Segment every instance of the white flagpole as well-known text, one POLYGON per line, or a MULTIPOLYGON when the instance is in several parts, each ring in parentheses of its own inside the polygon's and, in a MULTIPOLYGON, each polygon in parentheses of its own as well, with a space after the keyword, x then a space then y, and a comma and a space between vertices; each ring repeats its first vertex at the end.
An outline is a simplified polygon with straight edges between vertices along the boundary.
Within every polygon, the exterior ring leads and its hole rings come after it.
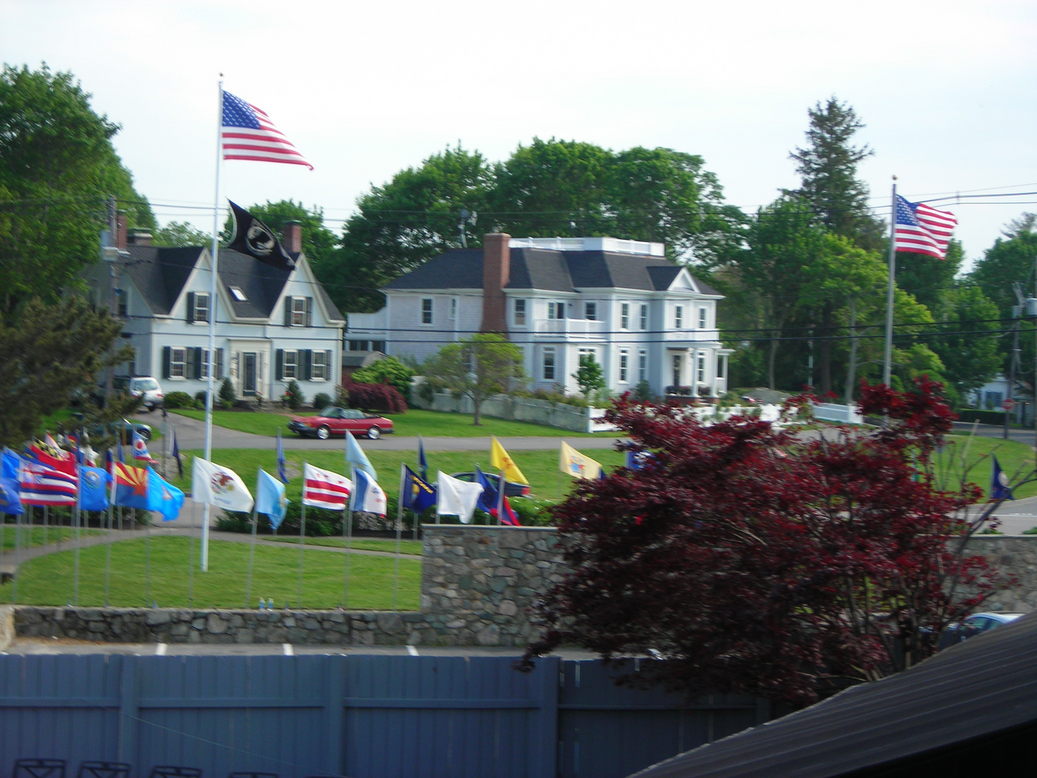
MULTIPOLYGON (((212 420, 215 380, 214 372, 215 362, 215 325, 217 313, 217 283, 219 256, 220 177, 222 150, 222 126, 223 100, 222 73, 218 85, 218 110, 213 221, 211 240, 211 272, 210 285, 207 372, 208 381, 206 394, 205 447, 204 459, 212 462, 212 420)), ((201 571, 208 571, 208 558, 210 505, 205 503, 203 512, 200 564, 201 571)))
POLYGON ((894 296, 895 280, 895 241, 897 197, 896 190, 896 178, 894 174, 892 187, 891 204, 890 242, 888 260, 888 273, 885 332, 883 367, 883 383, 887 386, 891 386, 892 344, 894 296))
POLYGON ((344 581, 342 602, 343 608, 348 609, 348 595, 351 565, 352 516, 355 505, 355 498, 357 489, 356 468, 351 466, 350 470, 352 483, 351 490, 343 516, 344 525, 343 529, 344 539, 344 581))
MULTIPOLYGON (((399 578, 399 568, 401 551, 402 535, 402 522, 405 481, 405 465, 401 461, 400 470, 400 477, 396 518, 395 558, 394 563, 394 577, 392 601, 392 606, 393 610, 397 610, 397 601, 399 578)), ((417 517, 415 512, 415 522, 417 517)))

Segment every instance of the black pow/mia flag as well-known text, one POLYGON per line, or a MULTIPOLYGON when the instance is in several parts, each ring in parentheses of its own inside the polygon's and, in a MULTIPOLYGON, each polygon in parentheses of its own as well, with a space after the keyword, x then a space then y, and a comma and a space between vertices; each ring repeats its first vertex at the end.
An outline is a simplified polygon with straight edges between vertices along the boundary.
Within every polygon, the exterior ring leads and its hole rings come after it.
POLYGON ((228 200, 232 209, 235 221, 235 234, 228 248, 241 252, 271 266, 289 271, 295 268, 295 261, 285 250, 272 231, 261 221, 233 202, 228 200))

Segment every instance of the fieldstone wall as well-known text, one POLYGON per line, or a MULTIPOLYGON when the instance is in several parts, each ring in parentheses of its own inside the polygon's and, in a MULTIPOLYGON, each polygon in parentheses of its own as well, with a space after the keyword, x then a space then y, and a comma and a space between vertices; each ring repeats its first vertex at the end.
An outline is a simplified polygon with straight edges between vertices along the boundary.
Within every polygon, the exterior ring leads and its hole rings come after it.
MULTIPOLYGON (((17 607, 13 624, 19 636, 60 637, 107 642, 223 643, 275 643, 349 645, 482 646, 522 647, 537 633, 529 611, 538 596, 565 575, 553 528, 454 526, 426 526, 420 612, 348 612, 344 611, 139 609, 17 607)), ((977 536, 970 547, 988 556, 996 567, 1017 577, 1017 587, 996 596, 984 605, 985 610, 1037 611, 1037 536, 977 536)), ((4 611, 0 607, 0 647, 3 642, 4 611)))
POLYGON ((162 643, 279 643, 344 645, 489 646, 523 647, 535 633, 527 613, 537 594, 561 578, 560 557, 555 548, 556 533, 552 529, 475 526, 426 526, 420 612, 368 612, 280 610, 223 610, 38 607, 19 606, 13 618, 19 637, 59 637, 103 642, 162 643))

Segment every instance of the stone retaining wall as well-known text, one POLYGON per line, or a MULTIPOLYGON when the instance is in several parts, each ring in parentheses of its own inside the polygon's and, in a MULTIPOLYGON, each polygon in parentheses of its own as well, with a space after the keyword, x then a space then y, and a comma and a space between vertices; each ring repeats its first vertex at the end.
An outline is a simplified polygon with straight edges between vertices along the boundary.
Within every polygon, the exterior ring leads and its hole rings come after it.
MULTIPOLYGON (((107 642, 222 643, 278 643, 344 645, 483 646, 522 647, 537 633, 528 613, 537 596, 564 576, 553 529, 473 526, 426 526, 420 612, 348 612, 344 611, 135 609, 17 607, 13 618, 18 636, 59 637, 107 642)), ((1037 609, 1037 536, 978 536, 971 547, 989 556, 997 568, 1016 575, 1020 585, 989 600, 984 609, 1027 612, 1037 609)), ((0 607, 0 647, 3 639, 4 612, 0 607)))
POLYGON ((541 528, 425 526, 425 535, 420 612, 372 612, 269 610, 222 610, 43 607, 17 607, 14 619, 19 637, 57 637, 105 642, 224 643, 279 643, 345 645, 488 646, 524 647, 535 632, 526 614, 536 595, 561 577, 553 529, 541 528))

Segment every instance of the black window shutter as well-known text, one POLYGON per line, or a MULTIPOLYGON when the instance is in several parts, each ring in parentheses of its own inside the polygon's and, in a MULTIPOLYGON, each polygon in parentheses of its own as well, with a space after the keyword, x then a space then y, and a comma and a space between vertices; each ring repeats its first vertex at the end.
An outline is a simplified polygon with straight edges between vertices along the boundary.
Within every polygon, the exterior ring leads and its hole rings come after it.
POLYGON ((283 349, 277 349, 275 353, 275 380, 279 381, 283 380, 284 375, 284 353, 283 349))
POLYGON ((334 381, 332 370, 332 350, 325 350, 326 379, 330 381, 334 381))
POLYGON ((216 351, 216 359, 215 372, 216 378, 221 379, 224 377, 224 349, 219 347, 216 351))
POLYGON ((197 379, 203 376, 201 366, 203 358, 202 348, 198 347, 194 347, 189 350, 189 361, 188 378, 197 379))
POLYGON ((171 347, 165 346, 162 353, 162 376, 165 380, 171 377, 170 367, 171 359, 171 347))
POLYGON ((311 380, 312 376, 312 350, 307 349, 300 351, 302 364, 301 368, 302 380, 311 380))
POLYGON ((284 326, 288 327, 292 326, 292 297, 285 297, 284 316, 284 326))
POLYGON ((186 315, 185 317, 187 322, 194 322, 195 302, 195 292, 188 292, 186 306, 186 315))
POLYGON ((305 319, 306 326, 308 327, 312 326, 312 319, 313 297, 308 297, 304 299, 306 300, 305 319))

